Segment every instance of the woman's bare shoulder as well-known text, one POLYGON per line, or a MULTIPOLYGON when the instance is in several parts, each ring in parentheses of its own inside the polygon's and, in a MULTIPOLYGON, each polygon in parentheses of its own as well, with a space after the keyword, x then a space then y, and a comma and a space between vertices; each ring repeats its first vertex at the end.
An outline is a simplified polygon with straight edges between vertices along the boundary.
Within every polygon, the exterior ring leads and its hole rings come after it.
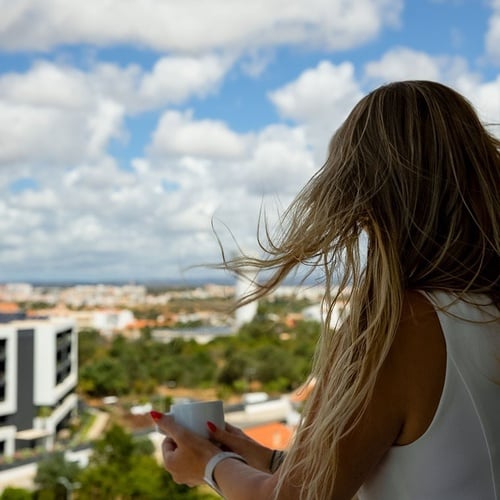
POLYGON ((416 440, 426 431, 432 420, 437 409, 441 396, 444 383, 446 368, 446 345, 437 314, 433 306, 426 296, 416 291, 406 291, 404 299, 400 324, 395 338, 392 355, 397 357, 398 380, 400 385, 398 392, 404 405, 405 423, 396 444, 408 444, 416 440))

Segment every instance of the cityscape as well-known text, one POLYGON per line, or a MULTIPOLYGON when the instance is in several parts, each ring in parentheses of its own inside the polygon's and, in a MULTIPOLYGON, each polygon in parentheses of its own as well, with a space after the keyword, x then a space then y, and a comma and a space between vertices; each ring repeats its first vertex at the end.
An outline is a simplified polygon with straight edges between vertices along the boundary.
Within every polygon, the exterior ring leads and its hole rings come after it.
POLYGON ((112 285, 37 286, 29 283, 6 283, 0 286, 0 488, 17 488, 33 491, 47 485, 37 483, 38 465, 54 453, 63 453, 66 461, 84 470, 92 459, 92 448, 115 424, 134 435, 147 436, 154 447, 153 455, 159 460, 158 449, 161 437, 152 427, 149 412, 154 409, 168 410, 169 405, 177 401, 223 399, 227 421, 244 429, 252 436, 268 446, 285 448, 300 417, 300 408, 307 391, 307 371, 321 319, 320 302, 325 290, 319 285, 281 286, 263 303, 253 303, 234 313, 229 312, 239 290, 248 289, 248 285, 221 285, 208 283, 192 288, 154 288, 138 284, 112 285), (120 375, 110 371, 109 361, 115 357, 125 372, 136 370, 128 349, 146 349, 147 344, 156 352, 165 349, 165 358, 149 362, 152 368, 159 361, 162 377, 157 381, 151 373, 137 373, 132 381, 118 386, 120 375), (278 352, 265 350, 270 343, 277 343, 282 352, 276 364, 290 365, 294 374, 278 370, 262 359, 278 352), (240 357, 247 350, 244 341, 237 338, 249 335, 261 339, 260 351, 248 352, 248 361, 240 357), (176 357, 186 360, 181 370, 172 370, 170 349, 175 349, 176 357), (305 352, 305 356, 291 358, 296 342, 305 352), (216 356, 213 351, 220 350, 225 341, 232 352, 216 356), (235 373, 234 361, 246 366, 241 373, 235 373), (121 357, 111 351, 122 349, 121 357), (296 374, 299 362, 303 370, 296 374), (191 353, 184 358, 184 348, 191 353), (214 368, 211 357, 220 368, 214 368))

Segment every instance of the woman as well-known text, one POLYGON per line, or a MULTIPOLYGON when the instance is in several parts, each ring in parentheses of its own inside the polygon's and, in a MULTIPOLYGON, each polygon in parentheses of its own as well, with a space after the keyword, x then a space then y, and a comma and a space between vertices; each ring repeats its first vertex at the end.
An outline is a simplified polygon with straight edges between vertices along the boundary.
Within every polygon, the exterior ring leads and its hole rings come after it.
POLYGON ((266 260, 242 259, 225 263, 234 272, 250 264, 273 273, 247 301, 269 294, 299 263, 322 269, 328 291, 324 299, 329 312, 339 297, 349 294, 349 314, 341 326, 331 330, 328 316, 316 352, 312 374, 317 380, 293 442, 277 472, 270 473, 271 453, 233 428, 219 429, 208 423, 213 439, 242 457, 220 455, 219 447, 184 430, 168 417, 159 418, 159 425, 170 437, 163 442, 164 465, 178 483, 201 484, 208 461, 210 478, 227 499, 349 499, 357 493, 361 499, 480 499, 500 499, 500 180, 500 142, 485 130, 468 101, 448 87, 429 81, 409 81, 390 84, 376 89, 360 101, 332 138, 326 163, 299 194, 285 214, 282 236, 268 244, 266 260), (340 287, 333 285, 340 274, 340 287))

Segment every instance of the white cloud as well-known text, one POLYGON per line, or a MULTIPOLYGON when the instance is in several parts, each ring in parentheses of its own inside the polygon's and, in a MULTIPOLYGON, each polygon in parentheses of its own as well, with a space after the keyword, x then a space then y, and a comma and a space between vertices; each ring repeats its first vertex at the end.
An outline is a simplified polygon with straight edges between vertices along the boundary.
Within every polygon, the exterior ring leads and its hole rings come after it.
POLYGON ((21 103, 25 105, 43 108, 48 107, 69 110, 78 109, 89 104, 92 100, 86 76, 82 71, 67 66, 63 67, 49 62, 37 61, 27 73, 7 73, 2 75, 0 79, 0 95, 3 100, 14 103, 21 103))
POLYGON ((495 62, 500 63, 500 0, 491 0, 492 9, 492 13, 488 23, 488 30, 486 34, 485 40, 486 46, 486 51, 490 58, 495 62))
POLYGON ((274 125, 265 128, 256 136, 252 148, 251 156, 241 168, 241 182, 250 194, 260 198, 265 194, 279 197, 283 202, 288 203, 298 190, 311 176, 318 166, 314 162, 313 155, 303 128, 291 128, 283 126, 274 125))
MULTIPOLYGON (((168 274, 172 261, 176 268, 190 258, 193 241, 202 241, 210 230, 210 219, 219 204, 219 194, 210 181, 213 176, 210 170, 184 170, 185 183, 174 179, 174 190, 166 192, 162 183, 170 179, 163 168, 150 168, 147 158, 133 160, 134 170, 127 172, 119 169, 116 162, 107 152, 110 140, 124 135, 124 116, 171 103, 179 103, 195 95, 203 96, 215 88, 227 69, 227 58, 205 57, 162 57, 149 73, 134 65, 123 68, 110 64, 95 63, 87 71, 49 62, 39 62, 23 73, 9 73, 0 76, 0 183, 5 203, 0 204, 0 232, 2 239, 0 250, 5 267, 21 276, 25 273, 32 279, 47 273, 49 278, 82 275, 82 270, 103 278, 132 276, 137 269, 137 276, 158 276, 157 263, 168 274), (9 190, 13 181, 21 178, 34 179, 36 185, 20 192, 9 190), (176 242, 165 248, 165 235, 176 242)), ((174 148, 189 148, 190 138, 206 152, 234 157, 242 154, 245 142, 222 122, 188 123, 184 129, 175 131, 180 142, 174 148)), ((173 161, 178 162, 178 150, 173 161)))
MULTIPOLYGON (((277 199, 285 207, 316 169, 310 146, 302 128, 282 125, 271 125, 254 134, 238 135, 222 123, 203 120, 196 121, 190 113, 166 112, 154 134, 155 140, 151 160, 137 160, 133 163, 142 176, 141 181, 148 177, 175 183, 178 188, 164 192, 164 199, 156 211, 162 220, 167 221, 170 229, 177 232, 187 230, 193 231, 193 236, 211 238, 212 249, 206 248, 204 262, 211 256, 212 261, 218 258, 214 237, 210 235, 211 219, 215 216, 217 229, 226 234, 224 224, 228 226, 238 241, 248 248, 255 244, 257 219, 261 205, 277 199), (201 154, 200 147, 209 148, 201 154), (165 142, 158 141, 160 137, 165 137, 165 142), (237 155, 227 153, 234 150, 237 155)), ((192 248, 188 253, 193 257, 192 248)))
POLYGON ((110 139, 121 137, 121 125, 124 114, 124 110, 123 106, 109 99, 98 100, 96 107, 96 114, 89 117, 88 122, 88 130, 89 134, 88 143, 88 152, 90 157, 100 156, 105 151, 110 139))
MULTIPOLYGON (((16 269, 18 277, 27 272, 31 278, 43 278, 46 271, 49 278, 78 275, 95 279, 124 278, 147 276, 154 277, 174 270, 171 266, 185 265, 189 247, 198 236, 209 231, 210 219, 207 214, 202 217, 207 195, 204 189, 172 195, 157 189, 160 179, 159 173, 149 169, 140 175, 119 170, 111 160, 99 163, 79 165, 60 176, 46 176, 41 183, 43 187, 38 190, 6 194, 0 204, 0 232, 2 236, 0 247, 4 268, 16 269)), ((180 269, 174 268, 177 276, 180 269)))
POLYGON ((456 78, 460 75, 467 72, 467 63, 463 58, 459 57, 437 56, 432 56, 424 52, 414 50, 404 47, 399 47, 390 50, 384 54, 380 60, 368 63, 365 67, 365 75, 376 82, 385 82, 417 79, 437 81, 442 80, 452 80, 456 78))
POLYGON ((304 126, 308 143, 314 148, 316 161, 322 161, 325 157, 329 139, 344 120, 353 107, 363 94, 359 83, 356 79, 353 65, 348 62, 335 65, 327 61, 322 61, 314 68, 306 70, 295 80, 281 88, 270 93, 269 97, 283 117, 292 119, 304 126))
POLYGON ((228 56, 211 55, 193 56, 171 56, 159 58, 150 71, 146 71, 138 66, 133 64, 123 67, 108 63, 97 63, 93 65, 88 73, 80 73, 87 79, 86 90, 111 97, 124 105, 128 112, 134 113, 158 108, 166 105, 181 104, 194 96, 203 97, 215 91, 234 61, 228 56))
POLYGON ((76 69, 67 67, 61 67, 51 63, 38 62, 27 73, 11 73, 0 76, 0 157, 0 164, 16 163, 27 161, 48 166, 66 165, 103 155, 110 138, 119 137, 122 132, 122 123, 125 111, 123 106, 111 98, 94 91, 91 77, 76 69))
POLYGON ((255 197, 259 199, 266 194, 289 197, 290 193, 295 194, 299 188, 313 173, 315 166, 310 145, 302 127, 290 127, 283 125, 271 125, 254 134, 238 134, 231 130, 222 122, 210 120, 194 120, 191 112, 168 111, 163 115, 153 136, 153 141, 150 147, 152 167, 146 162, 136 160, 137 168, 143 172, 162 172, 166 180, 177 183, 184 198, 190 189, 199 197, 204 190, 220 200, 214 206, 223 204, 226 198, 236 191, 243 193, 245 197, 255 197))
POLYGON ((76 162, 80 158, 90 155, 88 138, 92 133, 92 124, 88 121, 93 115, 93 121, 97 119, 98 110, 90 108, 85 113, 82 109, 70 112, 55 108, 32 106, 7 102, 0 99, 0 164, 15 164, 21 162, 33 162, 34 166, 38 164, 47 165, 59 165, 76 162))
POLYGON ((191 112, 166 111, 160 120, 157 128, 153 135, 152 151, 156 154, 173 154, 229 158, 234 157, 240 157, 245 151, 245 140, 230 130, 223 122, 212 120, 193 121, 191 112))
POLYGON ((153 107, 167 103, 179 103, 193 96, 203 96, 215 89, 231 64, 231 59, 208 55, 200 58, 190 57, 166 57, 159 60, 155 65, 151 73, 145 74, 140 83, 138 90, 140 105, 153 107))
POLYGON ((497 76, 495 80, 487 82, 480 82, 476 76, 464 74, 456 82, 456 88, 468 98, 473 104, 477 110, 480 117, 484 122, 496 126, 492 130, 496 135, 500 137, 500 76, 497 76))
POLYGON ((354 66, 350 63, 346 62, 336 66, 327 61, 323 61, 315 68, 304 71, 296 80, 279 89, 274 91, 269 94, 270 99, 277 107, 279 111, 284 117, 300 122, 315 120, 319 116, 330 116, 334 122, 341 118, 345 117, 346 111, 354 101, 360 98, 362 94, 354 76, 354 66))
POLYGON ((471 101, 477 109, 479 115, 483 121, 493 123, 500 124, 500 76, 491 81, 483 81, 480 74, 469 71, 467 62, 460 57, 432 56, 428 54, 406 48, 396 48, 385 53, 379 60, 368 63, 365 67, 365 73, 372 86, 391 81, 410 79, 425 79, 442 82, 455 88, 471 101))
POLYGON ((383 27, 397 25, 403 4, 402 0, 310 0, 306 3, 302 0, 231 0, 230 6, 226 0, 182 0, 140 0, 89 0, 78 2, 63 0, 5 0, 1 3, 0 46, 7 50, 47 50, 57 45, 87 43, 102 45, 134 43, 163 51, 202 53, 213 49, 261 47, 283 44, 307 44, 330 49, 343 49, 356 46, 377 36, 383 27))
POLYGON ((134 65, 123 68, 110 64, 95 64, 88 72, 64 65, 41 61, 37 62, 26 73, 8 73, 0 76, 0 164, 11 164, 28 161, 53 166, 72 164, 104 155, 111 139, 121 139, 125 138, 124 119, 126 115, 152 109, 172 103, 178 104, 195 95, 201 96, 215 89, 229 67, 230 59, 213 56, 199 57, 162 57, 149 73, 134 65))

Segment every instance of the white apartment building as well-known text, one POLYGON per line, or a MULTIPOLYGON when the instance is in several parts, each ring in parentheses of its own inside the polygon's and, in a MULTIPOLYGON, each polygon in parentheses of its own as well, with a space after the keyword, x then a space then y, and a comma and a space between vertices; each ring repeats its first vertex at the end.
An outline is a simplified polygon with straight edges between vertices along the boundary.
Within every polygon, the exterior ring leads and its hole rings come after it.
POLYGON ((52 319, 19 319, 0 323, 0 456, 11 456, 16 450, 41 446, 51 449, 57 432, 65 427, 70 417, 77 407, 77 397, 74 391, 77 383, 78 364, 77 353, 77 334, 74 321, 66 318, 52 319))

